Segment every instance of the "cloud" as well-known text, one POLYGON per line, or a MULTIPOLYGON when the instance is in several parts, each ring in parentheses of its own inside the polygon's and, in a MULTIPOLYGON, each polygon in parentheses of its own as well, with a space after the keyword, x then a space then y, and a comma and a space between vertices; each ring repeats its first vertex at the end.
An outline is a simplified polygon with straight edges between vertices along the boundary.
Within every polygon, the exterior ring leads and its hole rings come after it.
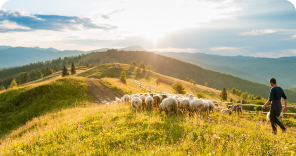
POLYGON ((28 27, 19 25, 15 22, 12 22, 5 20, 4 21, 0 21, 0 33, 2 29, 3 30, 17 30, 19 31, 32 30, 28 27))
POLYGON ((264 52, 252 54, 251 56, 258 57, 263 57, 274 58, 287 57, 296 56, 296 49, 289 49, 285 50, 281 50, 278 52, 264 52))
POLYGON ((105 19, 109 19, 112 14, 113 16, 113 14, 125 11, 125 9, 119 9, 121 10, 116 10, 108 14, 104 15, 104 14, 100 16, 105 19))
POLYGON ((165 52, 182 52, 195 53, 200 51, 198 49, 188 48, 174 48, 169 47, 165 48, 151 49, 148 50, 150 51, 165 52))
MULTIPOLYGON (((83 18, 75 16, 71 16, 51 15, 44 15, 38 14, 32 15, 25 12, 17 11, 8 12, 4 9, 0 9, 0 21, 5 21, 10 23, 14 23, 17 25, 28 28, 30 28, 25 30, 53 30, 57 31, 67 29, 79 30, 80 29, 101 29, 106 30, 115 29, 118 27, 107 24, 102 24, 98 25, 92 22, 93 21, 89 18, 83 18)), ((3 32, 14 31, 18 31, 21 29, 10 29, 6 27, 1 27, 0 31, 3 32)))
POLYGON ((255 30, 241 33, 240 35, 247 36, 254 36, 268 34, 278 33, 281 34, 291 34, 296 33, 296 29, 263 29, 259 30, 255 30))
POLYGON ((211 49, 209 50, 216 51, 224 50, 237 51, 245 49, 242 47, 213 47, 208 49, 211 49))

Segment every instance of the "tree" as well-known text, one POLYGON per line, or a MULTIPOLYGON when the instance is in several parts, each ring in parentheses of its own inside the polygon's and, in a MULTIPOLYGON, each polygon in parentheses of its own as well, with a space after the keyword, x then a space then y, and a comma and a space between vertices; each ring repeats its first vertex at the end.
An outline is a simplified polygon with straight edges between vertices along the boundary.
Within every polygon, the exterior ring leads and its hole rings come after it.
POLYGON ((156 82, 157 86, 158 86, 160 82, 159 83, 159 79, 156 79, 156 82))
POLYGON ((36 78, 36 80, 39 79, 43 78, 43 75, 41 71, 38 71, 36 74, 35 80, 36 78))
POLYGON ((121 63, 123 63, 123 60, 121 60, 121 63))
POLYGON ((130 65, 133 65, 133 61, 130 61, 130 65))
POLYGON ((89 66, 88 62, 86 66, 89 67, 89 66))
POLYGON ((139 64, 139 67, 144 69, 144 65, 145 66, 142 60, 139 64))
POLYGON ((172 87, 175 91, 176 93, 181 94, 186 94, 185 88, 183 86, 181 82, 177 81, 175 81, 173 85, 172 86, 172 87))
POLYGON ((125 85, 126 83, 126 75, 125 71, 123 71, 121 72, 120 81, 123 82, 125 85))
POLYGON ((66 67, 67 66, 64 66, 62 72, 62 77, 66 77, 65 76, 69 75, 68 72, 68 71, 66 67))
POLYGON ((208 85, 208 83, 206 81, 205 84, 206 88, 208 85))
POLYGON ((32 70, 30 74, 30 77, 31 81, 35 80, 36 78, 36 73, 37 75, 36 70, 32 70))
POLYGON ((198 92, 200 93, 196 93, 196 96, 199 98, 205 98, 204 93, 202 92, 198 92))
POLYGON ((190 81, 189 77, 187 77, 186 80, 188 83, 190 81))
POLYGON ((46 74, 44 75, 48 76, 52 74, 53 74, 53 70, 48 67, 46 67, 46 74))
POLYGON ((260 95, 259 95, 255 97, 255 100, 262 100, 262 96, 260 95))
POLYGON ((227 99, 227 93, 225 87, 224 87, 220 94, 220 96, 222 99, 222 101, 226 101, 227 99))
POLYGON ((56 73, 58 71, 60 71, 60 69, 59 65, 56 65, 55 68, 56 73))
POLYGON ((16 80, 14 78, 9 87, 12 88, 17 86, 16 80))
POLYGON ((236 89, 234 87, 231 91, 232 94, 236 94, 236 89))
POLYGON ((137 66, 137 62, 135 61, 133 61, 133 65, 136 66, 137 66))
POLYGON ((80 61, 81 58, 80 53, 78 57, 80 61))
POLYGON ((151 70, 152 69, 152 65, 150 63, 147 67, 148 70, 151 70))
POLYGON ((72 61, 71 72, 72 76, 73 74, 77 74, 76 73, 75 67, 73 62, 72 61))
POLYGON ((5 89, 5 87, 1 85, 0 87, 0 91, 6 90, 5 89))
POLYGON ((27 72, 23 72, 19 74, 20 85, 21 84, 23 84, 29 82, 30 78, 30 76, 27 72))

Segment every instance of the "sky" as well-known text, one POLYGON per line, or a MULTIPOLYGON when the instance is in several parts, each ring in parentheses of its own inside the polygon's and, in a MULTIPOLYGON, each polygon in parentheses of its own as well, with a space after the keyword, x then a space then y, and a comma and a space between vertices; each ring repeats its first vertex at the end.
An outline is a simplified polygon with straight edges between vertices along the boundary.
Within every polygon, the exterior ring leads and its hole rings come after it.
POLYGON ((14 46, 50 48, 51 47, 61 50, 81 50, 86 51, 103 48, 119 48, 131 46, 141 46, 146 49, 151 51, 168 52, 188 52, 193 53, 197 52, 220 55, 231 56, 241 55, 245 56, 264 57, 276 58, 281 57, 296 56, 296 13, 295 6, 290 1, 284 0, 170 0, 51 0, 0 0, 0 45, 14 46))

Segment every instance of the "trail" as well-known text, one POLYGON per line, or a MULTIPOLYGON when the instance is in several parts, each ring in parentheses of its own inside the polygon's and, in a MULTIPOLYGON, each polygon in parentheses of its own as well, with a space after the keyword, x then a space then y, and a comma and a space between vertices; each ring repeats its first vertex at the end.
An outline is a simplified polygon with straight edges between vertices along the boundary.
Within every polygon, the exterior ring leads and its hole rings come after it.
POLYGON ((96 79, 95 78, 92 82, 89 78, 87 81, 90 86, 91 91, 91 95, 94 102, 97 103, 106 103, 108 100, 108 102, 116 100, 115 99, 115 97, 119 97, 118 98, 124 96, 114 91, 107 87, 98 80, 96 79))

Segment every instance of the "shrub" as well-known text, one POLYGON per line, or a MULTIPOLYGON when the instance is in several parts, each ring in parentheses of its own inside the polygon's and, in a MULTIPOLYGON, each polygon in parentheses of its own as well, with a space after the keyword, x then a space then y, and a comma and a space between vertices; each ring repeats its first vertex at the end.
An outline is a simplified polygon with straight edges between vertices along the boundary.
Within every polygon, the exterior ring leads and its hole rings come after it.
POLYGON ((172 86, 172 87, 175 91, 176 93, 181 94, 186 94, 185 88, 183 86, 181 82, 177 81, 175 81, 173 85, 172 86))
POLYGON ((204 93, 200 92, 195 94, 197 95, 196 96, 199 98, 203 98, 204 100, 205 96, 204 93))
POLYGON ((254 110, 257 112, 261 111, 261 106, 258 106, 254 107, 254 110))

